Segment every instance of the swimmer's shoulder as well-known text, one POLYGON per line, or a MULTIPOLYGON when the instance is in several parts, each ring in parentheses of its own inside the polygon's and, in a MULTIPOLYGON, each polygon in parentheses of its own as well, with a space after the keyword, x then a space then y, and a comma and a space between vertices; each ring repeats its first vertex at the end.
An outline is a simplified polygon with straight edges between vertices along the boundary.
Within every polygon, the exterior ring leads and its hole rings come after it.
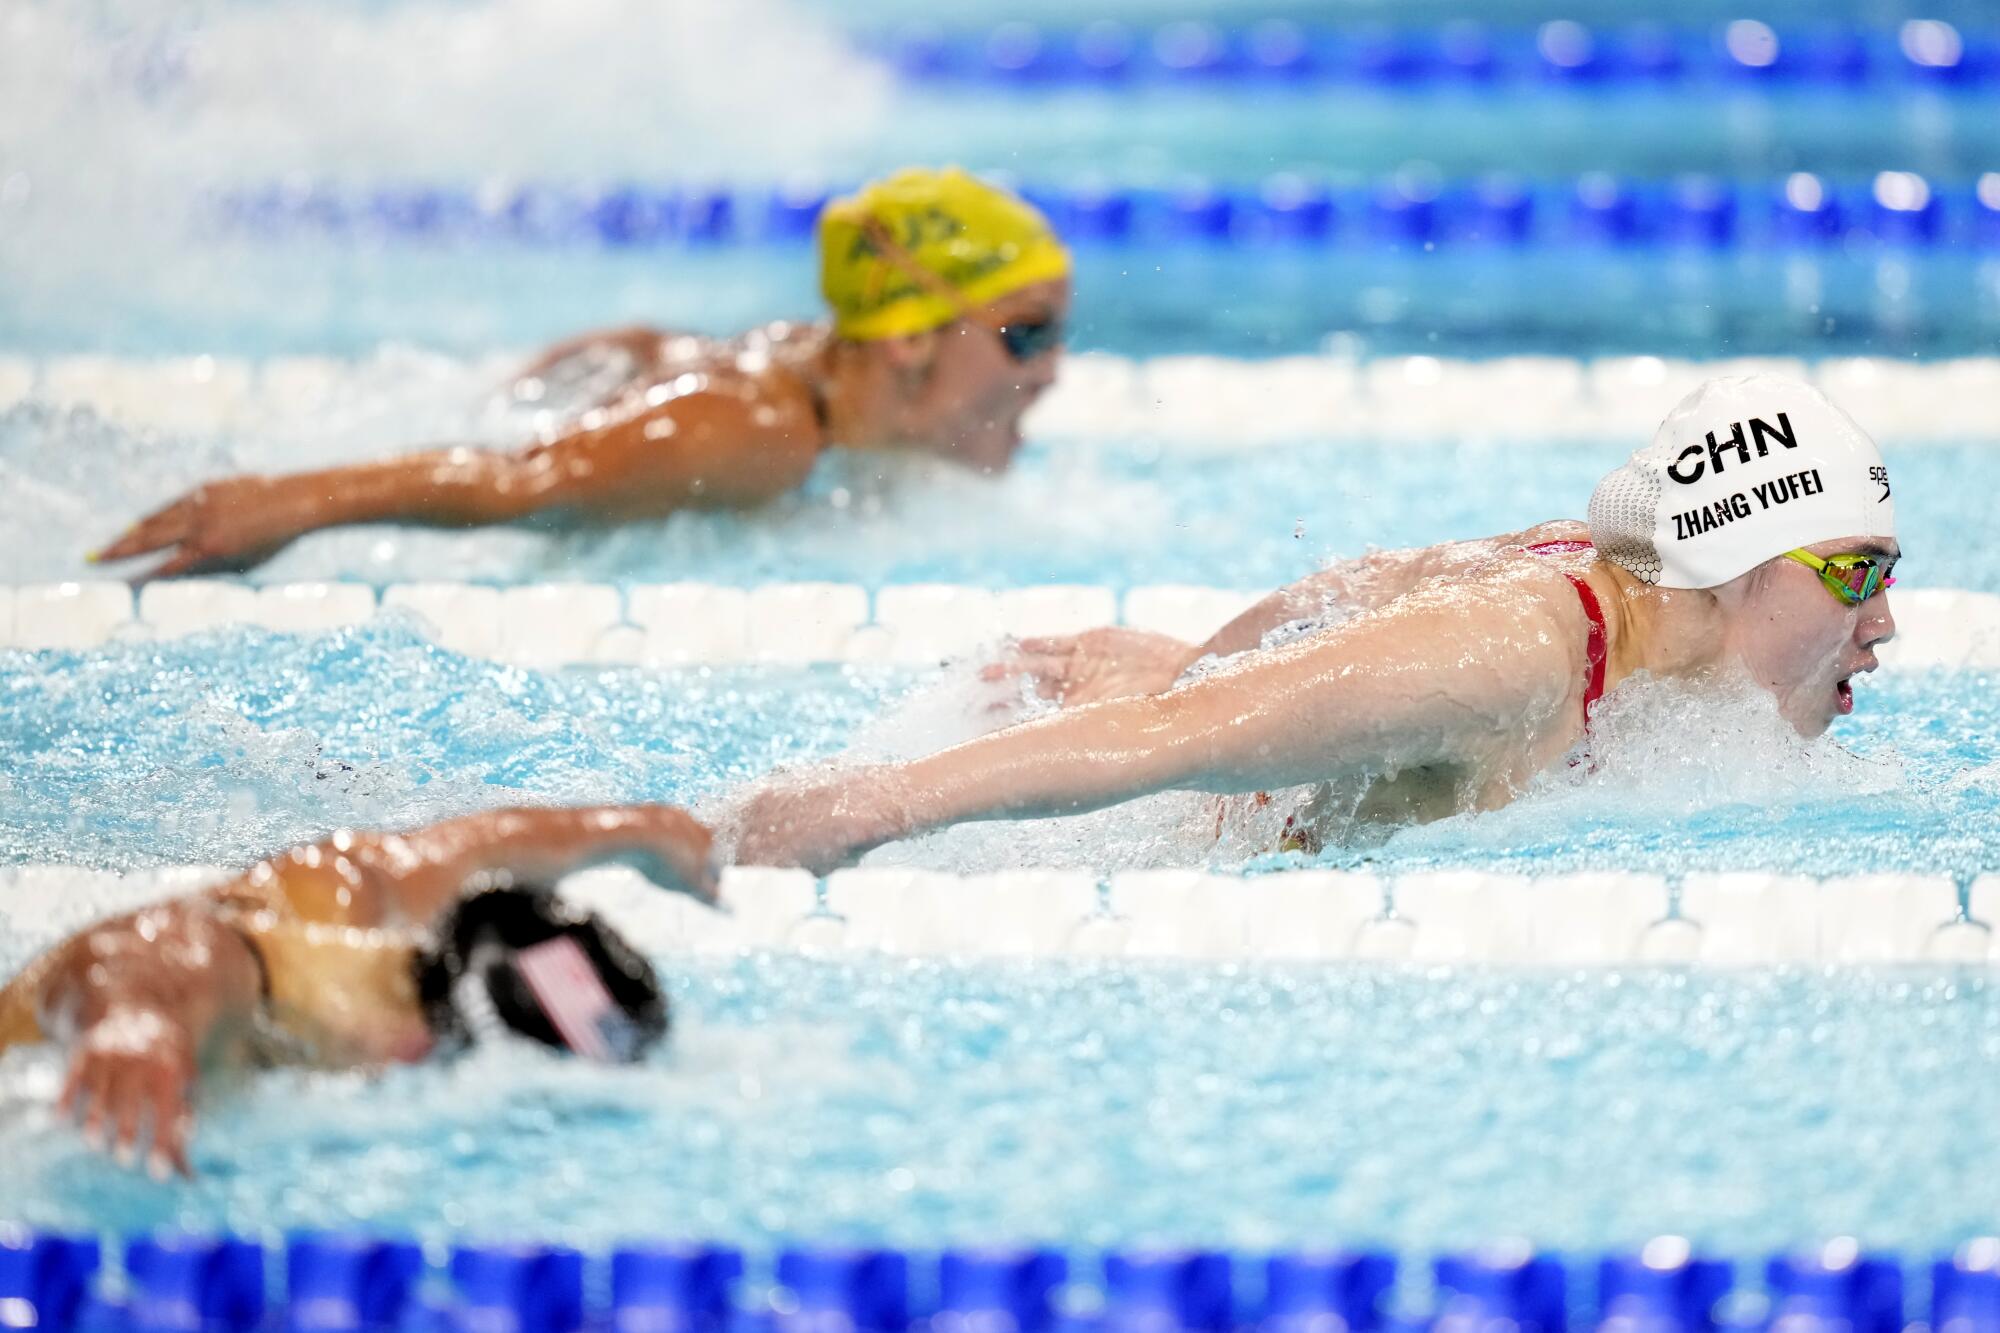
POLYGON ((341 834, 322 843, 292 849, 259 863, 233 880, 210 890, 207 897, 217 910, 241 926, 254 927, 261 922, 371 928, 389 923, 389 902, 367 863, 366 850, 374 840, 366 835, 341 834))
POLYGON ((1509 545, 1530 546, 1552 542, 1576 542, 1589 543, 1590 536, 1587 524, 1579 520, 1567 519, 1557 519, 1543 522, 1496 540, 1509 545))

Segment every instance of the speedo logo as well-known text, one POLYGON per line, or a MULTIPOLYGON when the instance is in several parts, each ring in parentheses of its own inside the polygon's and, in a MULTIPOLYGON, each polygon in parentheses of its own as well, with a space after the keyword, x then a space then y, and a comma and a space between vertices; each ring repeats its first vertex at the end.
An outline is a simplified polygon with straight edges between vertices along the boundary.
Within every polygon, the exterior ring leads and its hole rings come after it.
POLYGON ((1732 423, 1729 438, 1719 442, 1714 431, 1706 433, 1706 446, 1690 443, 1666 470, 1670 477, 1680 484, 1694 484, 1711 470, 1719 476, 1724 472, 1726 460, 1732 453, 1742 465, 1751 462, 1753 447, 1758 458, 1768 456, 1772 440, 1788 449, 1796 449, 1798 445, 1786 413, 1778 412, 1776 427, 1761 418, 1751 418, 1747 424, 1740 422, 1732 423))

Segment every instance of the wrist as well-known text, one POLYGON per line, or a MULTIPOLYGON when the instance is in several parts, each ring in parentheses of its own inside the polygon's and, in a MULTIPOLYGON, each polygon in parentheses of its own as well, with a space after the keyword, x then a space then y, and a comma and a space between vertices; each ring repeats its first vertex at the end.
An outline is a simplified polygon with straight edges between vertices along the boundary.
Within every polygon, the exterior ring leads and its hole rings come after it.
POLYGON ((128 998, 113 1001, 94 1014, 84 1013, 71 1041, 77 1046, 99 1051, 136 1055, 171 1054, 191 1063, 196 1039, 188 1024, 168 1006, 154 1001, 128 998))

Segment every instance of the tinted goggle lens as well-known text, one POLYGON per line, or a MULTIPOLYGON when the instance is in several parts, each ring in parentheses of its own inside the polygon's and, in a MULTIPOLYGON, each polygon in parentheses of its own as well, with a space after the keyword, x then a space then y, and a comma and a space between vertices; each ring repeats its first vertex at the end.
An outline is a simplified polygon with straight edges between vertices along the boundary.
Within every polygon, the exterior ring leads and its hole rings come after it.
POLYGON ((1057 347, 1065 340, 1065 327, 1059 319, 1046 319, 1032 322, 1010 322, 999 327, 999 335, 1010 356, 1016 361, 1027 362, 1057 347))
POLYGON ((1836 556, 1828 559, 1821 579, 1849 604, 1858 604, 1893 584, 1892 563, 1886 565, 1872 557, 1860 556, 1836 556))

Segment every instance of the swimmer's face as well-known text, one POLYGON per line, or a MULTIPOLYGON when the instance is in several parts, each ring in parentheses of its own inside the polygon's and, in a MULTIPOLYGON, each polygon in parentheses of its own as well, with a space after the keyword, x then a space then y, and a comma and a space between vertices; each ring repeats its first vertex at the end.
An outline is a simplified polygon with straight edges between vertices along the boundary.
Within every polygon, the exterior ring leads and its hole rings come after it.
POLYGON ((1054 382, 1062 351, 1055 344, 1024 361, 1013 358, 999 331, 1005 325, 1034 325, 1067 319, 1071 298, 1069 283, 1064 278, 1027 286, 932 334, 929 362, 922 375, 913 379, 906 415, 906 432, 912 446, 984 472, 1004 471, 1022 443, 1021 420, 1026 411, 1054 382))
MULTIPOLYGON (((1828 591, 1812 568, 1782 557, 1765 563, 1720 590, 1733 605, 1731 637, 1738 655, 1753 677, 1776 698, 1781 713, 1802 735, 1820 736, 1835 717, 1851 712, 1855 703, 1850 679, 1879 665, 1873 648, 1893 636, 1895 625, 1886 590, 1849 607, 1828 591)), ((1851 538, 1812 545, 1804 549, 1821 556, 1846 553, 1894 556, 1900 553, 1895 542, 1873 538, 1851 538)))

